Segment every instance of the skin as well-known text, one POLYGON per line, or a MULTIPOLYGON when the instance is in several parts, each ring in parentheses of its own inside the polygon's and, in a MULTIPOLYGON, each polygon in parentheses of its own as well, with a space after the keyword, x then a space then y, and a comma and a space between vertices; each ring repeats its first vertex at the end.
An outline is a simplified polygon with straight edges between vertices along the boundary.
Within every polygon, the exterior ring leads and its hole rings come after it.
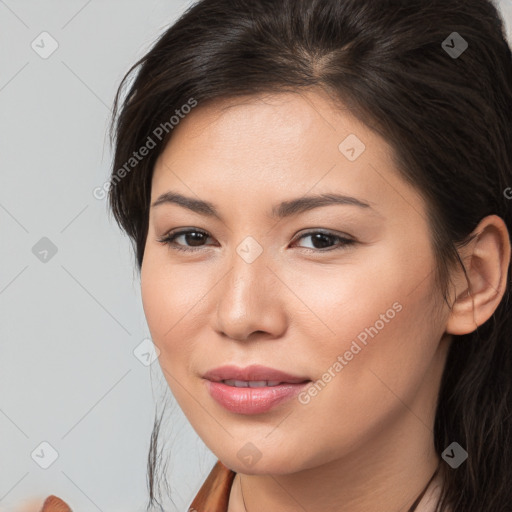
POLYGON ((434 282, 435 264, 424 200, 400 176, 393 161, 393 148, 344 109, 338 109, 321 89, 302 92, 254 96, 199 105, 175 128, 171 139, 155 165, 150 201, 170 190, 215 204, 222 220, 195 213, 180 205, 165 203, 151 208, 141 278, 143 305, 153 341, 160 351, 159 362, 172 392, 196 432, 223 463, 238 473, 230 493, 229 512, 273 510, 318 512, 406 511, 427 483, 438 464, 432 431, 439 386, 452 334, 471 332, 491 316, 504 294, 511 244, 505 224, 498 216, 485 217, 475 231, 483 233, 461 253, 470 275, 471 293, 461 271, 453 271, 453 309, 444 304, 434 282), (243 367, 256 362, 316 381, 349 349, 353 340, 397 303, 403 307, 306 405, 295 398, 262 415, 248 416, 228 412, 210 397, 202 377, 207 370, 230 363, 243 367), (346 205, 323 206, 278 221, 268 215, 275 204, 303 196, 323 193, 341 193, 369 203, 372 209, 346 205), (195 228, 208 233, 199 243, 182 235, 174 243, 197 250, 185 253, 157 241, 178 228, 195 228), (337 147, 350 134, 355 134, 367 147, 355 161, 349 161, 337 147), (254 238, 264 251, 249 264, 235 250, 248 235, 254 238), (250 441, 262 457, 249 467, 237 454, 250 441), (334 235, 321 245, 306 235, 320 228, 334 235), (353 245, 343 246, 335 235, 355 240, 353 245), (246 506, 241 502, 240 480, 246 506))

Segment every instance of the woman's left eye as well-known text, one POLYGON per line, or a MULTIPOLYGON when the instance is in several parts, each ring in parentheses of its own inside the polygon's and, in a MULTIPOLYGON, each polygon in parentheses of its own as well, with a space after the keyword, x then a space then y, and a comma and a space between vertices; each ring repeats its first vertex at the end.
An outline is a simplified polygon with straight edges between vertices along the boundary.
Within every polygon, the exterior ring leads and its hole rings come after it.
POLYGON ((355 241, 346 237, 334 234, 329 232, 319 231, 315 231, 304 234, 298 238, 300 239, 307 238, 311 238, 313 244, 319 244, 321 247, 306 248, 314 251, 318 251, 325 252, 330 250, 341 249, 355 243, 355 241), (326 250, 325 245, 330 240, 338 240, 338 246, 329 246, 326 250))
MULTIPOLYGON (((198 251, 203 245, 200 243, 211 237, 206 232, 196 229, 191 229, 187 230, 183 230, 173 233, 169 233, 157 241, 174 249, 185 251, 198 251), (182 237, 184 241, 193 245, 183 245, 175 242, 182 237)), ((311 238, 314 247, 302 247, 309 251, 318 252, 325 252, 346 247, 355 243, 355 241, 346 237, 334 234, 334 233, 316 230, 306 233, 300 236, 297 240, 301 240, 307 238, 311 238), (329 245, 329 241, 338 241, 338 245, 329 245)))

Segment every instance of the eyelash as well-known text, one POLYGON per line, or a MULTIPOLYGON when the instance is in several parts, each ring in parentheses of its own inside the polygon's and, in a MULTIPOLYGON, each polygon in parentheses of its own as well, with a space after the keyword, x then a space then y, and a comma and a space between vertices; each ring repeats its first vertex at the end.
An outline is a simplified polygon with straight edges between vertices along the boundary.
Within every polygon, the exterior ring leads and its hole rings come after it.
MULTIPOLYGON (((156 240, 172 249, 187 252, 195 252, 202 249, 202 247, 191 248, 189 247, 185 247, 175 243, 174 240, 180 236, 192 233, 199 233, 208 237, 208 233, 199 229, 190 229, 186 230, 181 230, 177 232, 168 234, 156 240)), ((324 249, 317 249, 304 247, 300 248, 309 252, 327 252, 335 250, 342 250, 347 247, 356 244, 355 240, 336 235, 330 232, 318 231, 312 231, 305 233, 298 238, 297 241, 303 238, 317 234, 321 234, 337 240, 341 242, 341 246, 324 249)))

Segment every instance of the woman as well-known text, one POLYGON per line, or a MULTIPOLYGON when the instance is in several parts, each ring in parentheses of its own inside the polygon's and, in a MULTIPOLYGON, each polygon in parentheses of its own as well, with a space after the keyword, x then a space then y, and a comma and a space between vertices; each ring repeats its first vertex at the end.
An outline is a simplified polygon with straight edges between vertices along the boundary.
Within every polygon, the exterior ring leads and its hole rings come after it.
MULTIPOLYGON (((116 98, 115 155, 109 195, 113 216, 133 241, 140 273, 144 311, 167 383, 189 422, 219 460, 188 510, 240 512, 284 511, 467 512, 512 511, 512 333, 510 255, 512 176, 512 57, 496 7, 487 0, 204 0, 193 5, 131 70, 139 70, 124 99, 116 98)), ((156 420, 149 458, 150 506, 157 502, 156 491, 159 424, 156 420)))

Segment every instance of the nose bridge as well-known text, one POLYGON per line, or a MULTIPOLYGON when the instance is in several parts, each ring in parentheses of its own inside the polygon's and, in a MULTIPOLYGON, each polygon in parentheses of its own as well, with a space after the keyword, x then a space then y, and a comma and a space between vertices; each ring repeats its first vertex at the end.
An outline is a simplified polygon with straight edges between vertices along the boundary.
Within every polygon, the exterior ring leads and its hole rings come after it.
POLYGON ((273 273, 267 266, 270 262, 267 254, 255 240, 245 239, 233 252, 230 262, 230 270, 219 290, 219 297, 217 311, 218 328, 228 336, 239 339, 246 339, 253 331, 263 331, 276 335, 283 327, 284 313, 279 306, 279 293, 273 273))

